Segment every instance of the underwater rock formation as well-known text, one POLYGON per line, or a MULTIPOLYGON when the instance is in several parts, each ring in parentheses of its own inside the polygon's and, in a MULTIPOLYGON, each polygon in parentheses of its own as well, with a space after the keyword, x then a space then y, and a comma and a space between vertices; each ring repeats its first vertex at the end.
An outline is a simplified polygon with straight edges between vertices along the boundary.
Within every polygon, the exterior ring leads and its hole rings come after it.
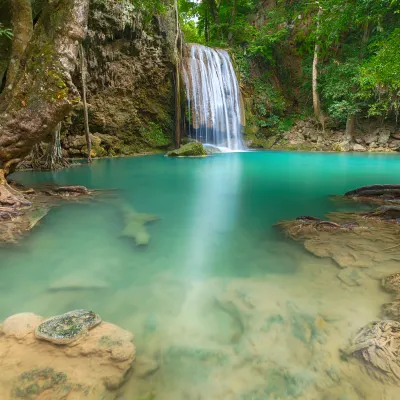
POLYGON ((377 378, 400 381, 400 323, 388 320, 372 322, 359 330, 355 337, 352 341, 350 346, 344 351, 344 355, 354 356, 366 363, 367 367, 372 367, 372 371, 376 372, 377 378))
POLYGON ((300 217, 294 221, 282 221, 277 224, 288 236, 297 241, 302 242, 307 250, 319 257, 328 257, 333 259, 340 267, 373 268, 378 265, 385 263, 388 268, 397 268, 400 255, 400 245, 398 245, 398 238, 400 234, 400 225, 396 220, 398 210, 392 206, 383 206, 372 212, 364 213, 329 213, 326 221, 311 217, 300 217))
POLYGON ((49 212, 51 208, 61 205, 64 201, 74 201, 85 202, 93 199, 95 192, 90 190, 83 186, 69 186, 57 187, 53 185, 47 185, 36 188, 36 190, 31 188, 27 190, 20 186, 8 185, 11 190, 21 196, 21 202, 16 204, 9 205, 6 203, 0 203, 0 244, 17 243, 25 233, 33 229, 40 221, 49 212))
POLYGON ((90 400, 107 399, 111 400, 116 397, 115 391, 124 383, 127 374, 135 359, 135 348, 132 334, 110 323, 103 322, 91 331, 89 335, 82 337, 79 341, 61 346, 34 338, 34 331, 44 319, 32 313, 16 314, 6 319, 0 326, 0 367, 2 372, 0 378, 0 391, 2 400, 9 400, 17 398, 34 399, 44 398, 61 399, 85 398, 90 400))
POLYGON ((204 147, 201 143, 195 142, 191 142, 182 146, 178 149, 173 150, 167 153, 168 158, 169 157, 190 157, 207 156, 207 153, 204 147))
POLYGON ((385 290, 389 292, 400 294, 400 272, 396 272, 382 279, 382 285, 385 290))
POLYGON ((50 318, 40 324, 35 330, 35 335, 37 339, 45 340, 57 344, 69 344, 79 339, 84 335, 88 333, 88 331, 101 323, 101 317, 92 311, 82 310, 75 310, 61 315, 50 318))
POLYGON ((137 213, 130 204, 126 203, 121 203, 120 207, 123 214, 125 226, 121 233, 121 237, 126 237, 134 240, 135 244, 138 246, 143 246, 148 245, 150 240, 150 236, 145 225, 151 222, 159 220, 159 217, 150 214, 142 213, 137 213))

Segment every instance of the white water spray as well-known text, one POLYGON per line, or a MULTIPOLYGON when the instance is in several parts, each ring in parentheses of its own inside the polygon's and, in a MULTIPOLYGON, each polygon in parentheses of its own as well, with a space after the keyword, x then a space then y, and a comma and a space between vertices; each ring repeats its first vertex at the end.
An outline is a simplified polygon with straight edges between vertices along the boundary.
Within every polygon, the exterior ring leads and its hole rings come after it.
POLYGON ((199 142, 235 151, 245 149, 241 137, 241 107, 239 86, 229 55, 226 51, 195 44, 187 45, 185 62, 183 64, 183 76, 185 81, 188 107, 189 136, 199 142))

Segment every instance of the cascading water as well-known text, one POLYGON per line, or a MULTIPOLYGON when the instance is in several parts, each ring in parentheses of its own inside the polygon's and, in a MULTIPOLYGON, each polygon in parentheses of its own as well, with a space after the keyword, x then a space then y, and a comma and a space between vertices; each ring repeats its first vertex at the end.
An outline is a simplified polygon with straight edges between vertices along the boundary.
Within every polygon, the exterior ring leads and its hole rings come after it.
POLYGON ((183 72, 186 88, 188 110, 187 115, 189 127, 189 137, 199 142, 233 150, 243 150, 244 146, 241 138, 242 114, 239 86, 229 55, 226 51, 195 44, 188 44, 185 49, 186 55, 183 65, 183 72))

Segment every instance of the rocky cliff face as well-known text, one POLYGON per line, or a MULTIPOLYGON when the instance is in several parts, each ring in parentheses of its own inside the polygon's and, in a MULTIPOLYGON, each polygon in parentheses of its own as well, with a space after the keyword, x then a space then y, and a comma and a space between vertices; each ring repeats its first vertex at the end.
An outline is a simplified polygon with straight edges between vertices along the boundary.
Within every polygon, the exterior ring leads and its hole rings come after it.
MULTIPOLYGON (((88 36, 84 44, 87 63, 87 81, 90 130, 92 134, 92 156, 103 156, 126 155, 166 149, 172 143, 174 114, 173 67, 174 26, 174 17, 172 12, 158 17, 143 17, 130 2, 115 0, 91 0, 88 36)), ((68 156, 77 157, 86 155, 86 146, 84 137, 83 110, 78 110, 72 117, 63 135, 62 144, 68 156)), ((80 70, 74 78, 80 88, 80 70)))

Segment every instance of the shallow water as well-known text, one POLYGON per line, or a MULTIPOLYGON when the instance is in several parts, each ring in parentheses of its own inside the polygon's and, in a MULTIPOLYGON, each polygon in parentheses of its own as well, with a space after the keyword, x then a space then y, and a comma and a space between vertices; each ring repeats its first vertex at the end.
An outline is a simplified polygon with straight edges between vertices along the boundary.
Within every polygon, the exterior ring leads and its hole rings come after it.
POLYGON ((105 200, 88 204, 71 204, 52 210, 35 230, 16 248, 0 249, 0 319, 19 312, 30 311, 47 317, 78 308, 94 309, 102 318, 134 332, 139 363, 150 358, 159 365, 158 371, 145 378, 132 377, 121 394, 123 399, 301 399, 330 400, 349 399, 399 399, 399 389, 374 381, 359 365, 340 361, 339 350, 360 327, 379 316, 379 306, 390 298, 379 289, 379 282, 363 273, 361 286, 348 287, 336 277, 340 269, 331 261, 314 257, 297 244, 283 237, 273 224, 282 219, 291 219, 300 215, 322 216, 327 212, 344 208, 328 199, 329 194, 339 194, 362 185, 378 183, 396 183, 400 174, 399 156, 276 152, 249 152, 216 155, 208 158, 173 159, 158 156, 97 160, 90 166, 85 165, 54 173, 18 173, 13 178, 27 185, 35 183, 79 184, 98 189, 115 189, 119 201, 127 202, 136 212, 156 215, 161 219, 145 226, 151 238, 147 247, 136 247, 132 239, 120 236, 125 224, 118 202, 105 200))

